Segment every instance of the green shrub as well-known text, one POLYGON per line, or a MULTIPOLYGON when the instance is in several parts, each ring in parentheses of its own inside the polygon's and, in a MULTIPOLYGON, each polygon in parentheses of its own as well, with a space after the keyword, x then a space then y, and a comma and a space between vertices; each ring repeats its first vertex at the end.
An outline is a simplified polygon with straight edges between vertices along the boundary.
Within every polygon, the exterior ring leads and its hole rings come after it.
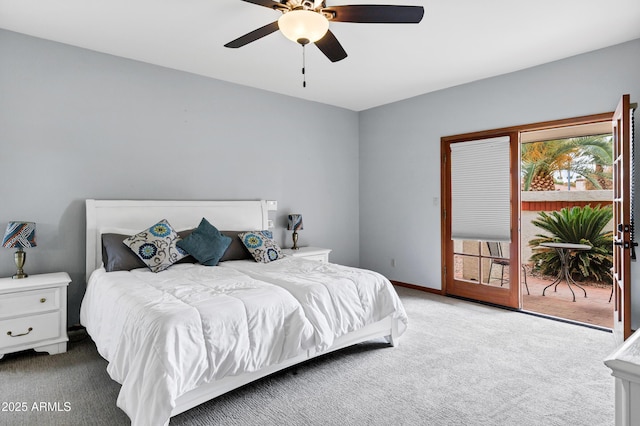
POLYGON ((570 256, 569 263, 569 270, 573 279, 580 281, 590 280, 606 283, 612 283, 611 271, 613 254, 613 232, 603 230, 612 218, 612 210, 611 206, 602 207, 599 205, 594 208, 589 206, 568 208, 548 213, 540 212, 537 219, 531 222, 551 235, 536 234, 536 238, 529 241, 529 246, 533 247, 534 254, 530 257, 535 270, 547 275, 557 275, 560 268, 560 261, 557 252, 553 249, 538 246, 546 242, 556 242, 586 244, 592 246, 592 250, 577 252, 570 256))

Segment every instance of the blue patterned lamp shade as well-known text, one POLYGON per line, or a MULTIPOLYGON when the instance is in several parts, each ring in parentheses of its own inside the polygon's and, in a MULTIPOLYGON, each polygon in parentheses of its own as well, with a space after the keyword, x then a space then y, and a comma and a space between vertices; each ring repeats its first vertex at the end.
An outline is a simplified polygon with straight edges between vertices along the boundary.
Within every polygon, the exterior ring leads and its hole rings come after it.
POLYGON ((302 215, 300 214, 289 214, 288 217, 288 225, 287 229, 289 230, 293 230, 297 231, 305 229, 303 227, 302 215))
POLYGON ((34 222, 21 222, 15 221, 9 223, 6 229, 2 244, 3 247, 8 248, 15 248, 19 249, 15 253, 14 258, 17 268, 17 272, 12 278, 17 279, 26 278, 28 275, 24 272, 23 267, 26 259, 26 255, 22 248, 36 247, 35 233, 36 225, 34 222))
POLYGON ((2 246, 6 248, 28 248, 36 246, 35 234, 36 224, 33 222, 21 222, 16 221, 8 223, 4 236, 2 246))

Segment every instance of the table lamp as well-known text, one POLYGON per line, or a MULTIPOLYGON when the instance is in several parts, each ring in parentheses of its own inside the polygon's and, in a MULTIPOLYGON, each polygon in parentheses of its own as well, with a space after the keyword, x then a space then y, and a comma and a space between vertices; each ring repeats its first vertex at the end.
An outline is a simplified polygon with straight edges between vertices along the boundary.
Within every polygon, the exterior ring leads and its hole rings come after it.
POLYGON ((17 279, 26 278, 28 275, 24 273, 23 268, 26 258, 26 254, 23 250, 23 248, 36 247, 35 232, 36 224, 32 222, 14 221, 8 223, 3 239, 2 246, 6 248, 17 248, 17 250, 14 257, 17 268, 17 272, 12 278, 17 279))
POLYGON ((297 245, 298 237, 297 230, 303 230, 303 223, 301 214, 288 214, 288 224, 287 229, 294 231, 292 235, 293 243, 292 250, 298 250, 299 248, 297 245))

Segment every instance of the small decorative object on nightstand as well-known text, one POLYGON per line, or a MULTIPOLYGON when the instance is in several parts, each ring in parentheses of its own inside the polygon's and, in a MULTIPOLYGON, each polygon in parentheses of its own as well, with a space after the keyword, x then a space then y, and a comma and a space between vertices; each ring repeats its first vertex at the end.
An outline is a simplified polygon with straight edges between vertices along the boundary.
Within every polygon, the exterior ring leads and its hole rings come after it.
POLYGON ((5 354, 28 349, 55 354, 66 352, 68 338, 67 333, 67 286, 72 281, 66 272, 32 275, 18 282, 10 278, 0 278, 0 360, 5 354))
POLYGON ((22 249, 24 248, 36 247, 35 232, 36 225, 34 222, 14 221, 8 223, 3 240, 2 247, 9 248, 17 248, 17 250, 14 257, 17 268, 17 272, 12 278, 17 279, 26 278, 28 275, 24 273, 23 268, 26 258, 26 254, 22 249))
POLYGON ((303 230, 303 223, 301 214, 288 214, 288 225, 287 229, 294 231, 292 235, 293 243, 292 250, 298 250, 299 248, 297 245, 298 237, 297 230, 303 230))
POLYGON ((285 255, 290 256, 304 258, 309 260, 313 260, 320 261, 325 263, 329 263, 329 255, 332 250, 323 248, 313 247, 301 247, 297 250, 289 249, 283 249, 282 251, 285 255))

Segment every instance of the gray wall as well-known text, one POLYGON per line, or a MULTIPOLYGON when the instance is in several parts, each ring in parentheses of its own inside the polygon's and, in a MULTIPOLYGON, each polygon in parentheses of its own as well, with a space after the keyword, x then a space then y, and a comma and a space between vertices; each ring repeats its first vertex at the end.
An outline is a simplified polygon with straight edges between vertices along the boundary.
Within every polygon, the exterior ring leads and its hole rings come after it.
MULTIPOLYGON (((0 183, 0 221, 1 233, 9 220, 31 220, 37 223, 38 247, 27 250, 26 272, 32 274, 59 271, 69 271, 73 281, 69 289, 69 325, 78 323, 80 301, 84 292, 84 199, 272 199, 278 201, 275 236, 287 248, 291 245, 290 233, 284 229, 288 212, 302 212, 305 228, 300 234, 299 244, 332 248, 331 260, 356 267, 359 260, 358 114, 347 110, 304 101, 0 30, 0 145, 2 172, 0 183), (317 122, 332 124, 318 129, 317 122)), ((0 250, 0 276, 9 276, 16 272, 11 249, 0 250)))
MULTIPOLYGON (((440 138, 449 135, 613 111, 622 94, 630 93, 632 101, 640 101, 640 39, 624 44, 532 68, 439 91, 362 112, 360 118, 360 265, 380 272, 393 279, 435 289, 441 289, 440 204, 440 138), (391 259, 396 259, 396 267, 392 266, 391 259)), ((640 267, 634 264, 634 325, 640 315, 640 267)))
MULTIPOLYGON (((460 86, 358 113, 257 90, 0 30, 0 149, 4 172, 0 184, 0 226, 15 218, 37 221, 38 248, 28 250, 27 273, 68 271, 74 279, 69 291, 69 324, 77 323, 79 306, 84 290, 84 199, 278 199, 276 238, 285 246, 290 246, 290 233, 284 230, 286 213, 301 212, 306 226, 299 236, 302 244, 333 248, 332 261, 374 269, 393 279, 436 289, 440 289, 440 137, 454 134, 611 111, 622 93, 630 93, 636 102, 640 97, 640 40, 513 73, 460 86), (316 122, 332 122, 332 126, 315 127, 316 122)), ((0 258, 0 277, 14 274, 12 251, 5 249, 0 258)), ((634 313, 640 313, 640 282, 636 286, 634 313)), ((634 276, 640 278, 640 268, 634 268, 634 276)))

